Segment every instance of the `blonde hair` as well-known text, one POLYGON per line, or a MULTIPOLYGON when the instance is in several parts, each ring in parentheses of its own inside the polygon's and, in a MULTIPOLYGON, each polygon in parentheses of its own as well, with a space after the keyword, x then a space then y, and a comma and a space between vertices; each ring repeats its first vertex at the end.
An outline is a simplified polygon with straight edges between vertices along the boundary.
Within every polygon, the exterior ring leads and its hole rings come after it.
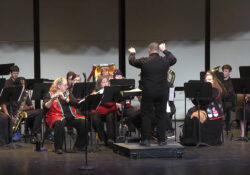
POLYGON ((50 88, 50 91, 55 92, 53 91, 57 91, 58 88, 56 87, 63 82, 66 82, 67 84, 67 82, 66 78, 62 77, 58 77, 60 78, 56 78, 52 84, 50 88))

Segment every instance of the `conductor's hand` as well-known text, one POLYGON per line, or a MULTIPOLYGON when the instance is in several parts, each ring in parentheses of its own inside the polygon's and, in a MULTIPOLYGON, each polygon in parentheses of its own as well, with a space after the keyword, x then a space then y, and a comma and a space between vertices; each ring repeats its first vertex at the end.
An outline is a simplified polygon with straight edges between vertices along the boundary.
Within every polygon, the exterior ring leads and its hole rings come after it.
POLYGON ((131 53, 130 54, 136 53, 136 52, 135 48, 132 47, 127 50, 131 53))
POLYGON ((165 43, 161 43, 159 46, 160 51, 162 51, 166 50, 166 48, 165 43))

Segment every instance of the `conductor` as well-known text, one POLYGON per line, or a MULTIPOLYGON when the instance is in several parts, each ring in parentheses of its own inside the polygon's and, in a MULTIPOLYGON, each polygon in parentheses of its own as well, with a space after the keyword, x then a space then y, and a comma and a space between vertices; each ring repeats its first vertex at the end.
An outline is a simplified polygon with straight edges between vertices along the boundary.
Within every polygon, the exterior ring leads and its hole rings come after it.
POLYGON ((166 107, 169 94, 169 89, 167 79, 167 74, 169 67, 175 64, 177 60, 174 55, 170 52, 166 50, 165 43, 159 45, 155 42, 149 43, 148 49, 149 57, 144 57, 137 59, 135 57, 136 51, 133 47, 127 50, 130 52, 129 59, 129 64, 137 68, 141 68, 141 79, 139 82, 139 87, 142 91, 141 107, 142 119, 141 137, 141 141, 140 145, 145 146, 150 146, 151 130, 151 121, 150 116, 154 111, 157 118, 158 118, 157 123, 157 133, 158 145, 162 146, 166 145, 165 134, 165 125, 166 107), (161 50, 165 56, 160 56, 159 53, 161 50))

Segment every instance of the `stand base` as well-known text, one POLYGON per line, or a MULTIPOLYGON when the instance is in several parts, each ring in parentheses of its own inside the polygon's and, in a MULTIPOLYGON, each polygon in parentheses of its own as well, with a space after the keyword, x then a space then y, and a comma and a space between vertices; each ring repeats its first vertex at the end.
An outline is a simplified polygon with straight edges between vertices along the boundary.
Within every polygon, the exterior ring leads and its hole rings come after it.
POLYGON ((208 146, 208 147, 212 146, 206 143, 200 142, 198 144, 197 142, 196 148, 202 147, 203 146, 208 146))
POLYGON ((140 146, 139 143, 114 143, 113 146, 113 150, 114 152, 128 157, 132 159, 152 158, 182 158, 182 157, 184 153, 184 147, 178 143, 174 142, 168 142, 167 145, 163 146, 158 146, 158 144, 151 144, 151 146, 149 147, 140 146))
POLYGON ((93 166, 86 165, 81 167, 80 166, 79 170, 84 170, 89 171, 90 170, 94 170, 96 168, 93 166))

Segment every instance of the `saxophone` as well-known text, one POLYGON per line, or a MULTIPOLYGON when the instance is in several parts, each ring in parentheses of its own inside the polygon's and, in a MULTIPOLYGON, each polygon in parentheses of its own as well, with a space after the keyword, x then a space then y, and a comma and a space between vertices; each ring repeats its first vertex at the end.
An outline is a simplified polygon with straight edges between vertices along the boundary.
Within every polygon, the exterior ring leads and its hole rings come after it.
POLYGON ((14 133, 16 130, 17 130, 21 122, 24 118, 27 118, 27 112, 26 112, 23 110, 27 100, 28 96, 29 95, 27 91, 22 92, 24 93, 24 96, 22 101, 21 102, 20 106, 16 115, 15 116, 16 120, 14 121, 12 129, 14 133))

